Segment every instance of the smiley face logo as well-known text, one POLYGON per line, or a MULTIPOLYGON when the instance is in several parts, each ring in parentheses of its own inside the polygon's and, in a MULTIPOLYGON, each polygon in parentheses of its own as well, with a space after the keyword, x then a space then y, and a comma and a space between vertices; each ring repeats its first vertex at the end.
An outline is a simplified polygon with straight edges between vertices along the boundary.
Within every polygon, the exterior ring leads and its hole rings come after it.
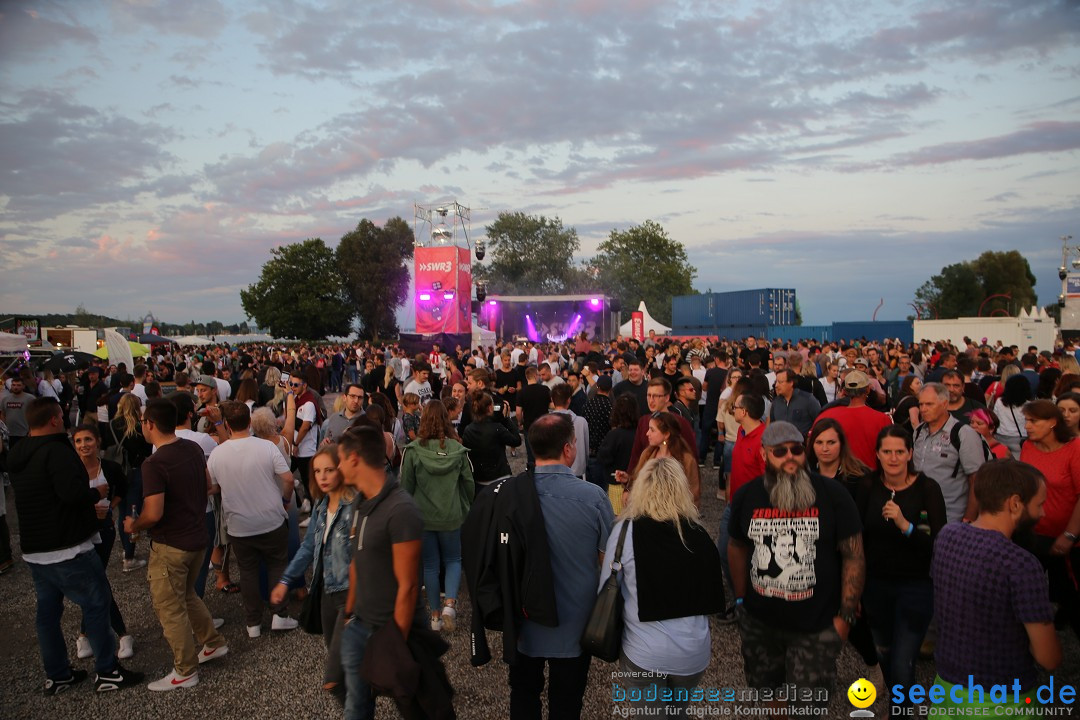
POLYGON ((872 705, 876 699, 876 690, 874 685, 864 678, 858 678, 849 688, 847 694, 849 700, 852 705, 857 708, 864 709, 872 705))

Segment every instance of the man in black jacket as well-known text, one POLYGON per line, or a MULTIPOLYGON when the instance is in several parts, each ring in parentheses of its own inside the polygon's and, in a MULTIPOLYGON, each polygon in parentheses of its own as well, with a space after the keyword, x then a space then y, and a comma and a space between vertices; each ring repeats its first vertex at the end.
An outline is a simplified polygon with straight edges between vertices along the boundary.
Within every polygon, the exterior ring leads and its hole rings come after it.
POLYGON ((110 623, 111 591, 102 565, 92 546, 100 541, 94 505, 108 493, 108 486, 90 489, 88 473, 65 433, 62 408, 54 398, 40 398, 30 403, 26 414, 30 431, 27 439, 12 450, 8 468, 11 474, 19 519, 23 557, 30 569, 37 597, 36 631, 47 678, 44 690, 49 695, 62 693, 88 677, 86 671, 71 668, 60 621, 65 597, 81 607, 87 635, 95 656, 95 690, 105 692, 139 684, 144 675, 124 669, 118 664, 116 642, 110 623))

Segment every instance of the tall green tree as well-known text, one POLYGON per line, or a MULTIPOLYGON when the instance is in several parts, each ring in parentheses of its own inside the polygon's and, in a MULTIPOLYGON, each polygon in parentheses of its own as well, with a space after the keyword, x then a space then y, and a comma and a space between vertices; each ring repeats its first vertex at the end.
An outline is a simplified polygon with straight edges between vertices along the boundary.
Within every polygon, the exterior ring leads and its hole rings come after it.
POLYGON ((302 242, 271 249, 272 258, 264 264, 258 282, 240 292, 242 306, 248 318, 253 318, 259 326, 277 337, 294 337, 304 339, 322 339, 330 335, 349 335, 354 310, 348 303, 336 263, 335 253, 319 238, 312 238, 302 242))
POLYGON ((412 228, 400 216, 389 219, 381 229, 369 220, 363 218, 354 230, 342 236, 337 249, 337 258, 345 291, 358 315, 360 336, 376 339, 397 333, 396 311, 408 298, 409 272, 408 264, 414 253, 415 240, 412 228))
POLYGON ((924 316, 950 318, 976 316, 981 305, 983 315, 989 315, 996 309, 1006 310, 1011 315, 1020 308, 1030 307, 1036 303, 1037 296, 1034 290, 1036 279, 1026 259, 1016 250, 1006 251, 985 251, 975 260, 948 265, 917 289, 915 293, 916 302, 927 308, 924 316), (1006 294, 1010 298, 993 298, 983 304, 991 296, 1006 294))
POLYGON ((519 212, 503 212, 486 229, 491 260, 486 264, 474 264, 473 271, 476 280, 486 282, 488 293, 513 294, 554 294, 566 292, 580 281, 580 269, 574 266, 574 254, 579 250, 580 244, 576 230, 572 228, 564 228, 561 219, 530 215, 519 212))
POLYGON ((635 309, 641 300, 645 301, 651 315, 660 322, 670 325, 672 298, 677 295, 695 294, 692 284, 697 270, 690 264, 683 244, 671 238, 660 224, 647 219, 643 224, 622 231, 612 230, 608 239, 599 245, 597 255, 589 263, 591 272, 604 292, 619 299, 624 309, 635 309))

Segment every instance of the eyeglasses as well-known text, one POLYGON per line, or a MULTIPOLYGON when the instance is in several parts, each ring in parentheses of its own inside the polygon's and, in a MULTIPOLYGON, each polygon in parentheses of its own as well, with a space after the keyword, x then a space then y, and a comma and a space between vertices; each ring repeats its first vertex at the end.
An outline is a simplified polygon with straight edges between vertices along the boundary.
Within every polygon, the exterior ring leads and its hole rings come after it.
POLYGON ((658 394, 648 393, 646 398, 653 399, 663 399, 669 397, 667 394, 658 394))
POLYGON ((363 400, 365 396, 361 395, 351 394, 347 394, 346 397, 352 399, 363 400))
POLYGON ((802 445, 796 444, 786 445, 774 446, 770 451, 774 458, 780 459, 785 457, 789 454, 793 457, 800 457, 805 453, 805 449, 802 445))

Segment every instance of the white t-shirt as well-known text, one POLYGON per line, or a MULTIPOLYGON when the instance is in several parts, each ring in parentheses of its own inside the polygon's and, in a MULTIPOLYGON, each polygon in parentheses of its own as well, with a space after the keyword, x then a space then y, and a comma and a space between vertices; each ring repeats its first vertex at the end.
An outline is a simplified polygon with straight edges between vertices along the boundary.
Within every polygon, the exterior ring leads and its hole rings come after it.
POLYGON ((57 380, 53 380, 51 383, 43 379, 38 382, 38 397, 50 397, 58 400, 62 387, 61 383, 57 380))
POLYGON ((432 390, 429 382, 419 383, 414 379, 409 382, 405 387, 403 391, 404 394, 411 393, 415 393, 420 399, 421 406, 425 404, 432 399, 432 390))
POLYGON ((217 385, 219 399, 222 401, 229 399, 232 391, 229 382, 220 378, 214 378, 217 385))
POLYGON ((144 384, 135 383, 131 391, 132 394, 140 398, 143 407, 145 407, 148 401, 144 384))
MULTIPOLYGON (((96 477, 90 479, 89 486, 92 490, 108 484, 101 467, 100 466, 96 477)), ((109 496, 98 500, 96 506, 106 510, 110 509, 111 502, 109 496)))
POLYGON ((283 488, 279 475, 290 471, 276 444, 253 436, 239 439, 231 439, 218 446, 211 454, 208 464, 212 482, 221 488, 222 505, 229 535, 245 537, 263 534, 278 529, 288 517, 283 505, 283 488))
MULTIPOLYGON (((308 401, 298 408, 297 413, 297 428, 304 421, 310 422, 312 426, 307 434, 297 447, 297 457, 305 458, 313 456, 317 452, 318 434, 318 429, 315 424, 317 417, 317 412, 313 401, 308 401)), ((297 429, 294 440, 299 436, 299 429, 297 429)))
MULTIPOLYGON (((209 434, 195 431, 190 429, 176 429, 175 434, 179 438, 193 441, 201 447, 207 460, 211 453, 218 447, 217 443, 209 434)), ((212 512, 213 508, 212 501, 208 498, 206 512, 212 512)), ((156 453, 156 446, 154 449, 156 453)))
POLYGON ((525 352, 520 348, 514 348, 511 352, 511 367, 517 367, 520 356, 525 352))

